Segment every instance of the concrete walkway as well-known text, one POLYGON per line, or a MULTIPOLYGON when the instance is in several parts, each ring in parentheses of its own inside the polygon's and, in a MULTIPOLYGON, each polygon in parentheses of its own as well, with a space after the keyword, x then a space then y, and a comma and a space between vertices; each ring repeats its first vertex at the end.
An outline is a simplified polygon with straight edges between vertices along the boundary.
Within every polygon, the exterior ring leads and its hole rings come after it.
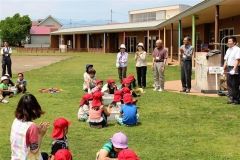
MULTIPOLYGON (((179 80, 175 80, 173 81, 169 81, 165 82, 165 90, 170 91, 168 92, 173 92, 181 94, 185 94, 187 93, 182 93, 178 92, 182 89, 181 81, 179 80)), ((207 94, 201 93, 201 91, 195 87, 194 88, 194 84, 197 82, 194 80, 192 80, 192 84, 193 86, 190 93, 187 94, 192 95, 202 96, 215 97, 220 97, 216 94, 207 94)))

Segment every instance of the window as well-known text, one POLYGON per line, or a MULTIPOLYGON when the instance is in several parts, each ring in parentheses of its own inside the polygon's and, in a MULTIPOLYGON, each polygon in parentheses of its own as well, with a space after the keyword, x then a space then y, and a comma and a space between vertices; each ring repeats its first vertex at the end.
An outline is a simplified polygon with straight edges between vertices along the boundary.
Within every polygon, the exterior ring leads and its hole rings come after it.
POLYGON ((152 21, 156 20, 156 12, 147 12, 149 13, 145 13, 135 14, 131 15, 131 18, 132 22, 141 22, 152 21))

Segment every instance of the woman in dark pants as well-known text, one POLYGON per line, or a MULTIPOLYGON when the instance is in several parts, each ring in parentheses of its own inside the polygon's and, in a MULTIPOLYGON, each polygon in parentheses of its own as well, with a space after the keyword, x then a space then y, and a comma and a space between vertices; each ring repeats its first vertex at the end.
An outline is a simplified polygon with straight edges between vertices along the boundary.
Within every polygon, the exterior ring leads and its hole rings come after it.
POLYGON ((147 87, 146 86, 146 80, 147 66, 146 57, 147 53, 144 51, 144 47, 143 43, 139 43, 137 47, 137 52, 135 54, 136 67, 137 75, 138 87, 143 88, 147 87))
POLYGON ((11 59, 12 49, 9 47, 7 42, 4 42, 4 46, 1 50, 2 60, 2 75, 3 77, 6 73, 6 69, 7 71, 7 72, 12 79, 12 71, 11 69, 12 63, 11 59))

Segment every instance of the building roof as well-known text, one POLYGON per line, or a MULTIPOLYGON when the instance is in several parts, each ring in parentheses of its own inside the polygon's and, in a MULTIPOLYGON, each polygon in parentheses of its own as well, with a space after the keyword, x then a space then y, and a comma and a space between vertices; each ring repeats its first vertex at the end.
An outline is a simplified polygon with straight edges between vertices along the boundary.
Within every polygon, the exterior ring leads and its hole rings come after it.
POLYGON ((33 35, 51 35, 49 34, 53 31, 55 31, 58 29, 56 27, 42 26, 32 26, 30 30, 30 34, 33 35))
POLYGON ((162 22, 163 21, 151 21, 147 22, 143 22, 129 23, 109 24, 105 25, 93 26, 89 26, 73 28, 60 29, 60 30, 50 33, 52 34, 64 34, 81 33, 98 33, 111 32, 128 31, 137 31, 149 29, 153 28, 162 22))
POLYGON ((30 30, 30 34, 33 35, 50 35, 51 32, 58 30, 58 27, 55 25, 41 25, 43 22, 50 18, 58 24, 62 25, 61 24, 60 22, 59 22, 54 18, 50 15, 44 19, 39 20, 35 21, 32 21, 32 26, 30 30))
POLYGON ((61 26, 63 25, 60 23, 60 22, 50 15, 49 16, 39 22, 41 23, 37 24, 40 25, 45 21, 50 18, 52 19, 61 26))

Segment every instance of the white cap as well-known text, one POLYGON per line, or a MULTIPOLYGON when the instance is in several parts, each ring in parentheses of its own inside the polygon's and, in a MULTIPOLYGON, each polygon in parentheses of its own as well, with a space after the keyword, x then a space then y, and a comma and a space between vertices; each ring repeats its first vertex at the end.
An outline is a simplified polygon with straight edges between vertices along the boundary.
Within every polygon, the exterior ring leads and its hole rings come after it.
POLYGON ((2 76, 1 78, 1 82, 5 80, 8 80, 8 77, 6 76, 2 76))
POLYGON ((126 48, 125 44, 121 44, 119 48, 122 49, 126 49, 126 48))
POLYGON ((138 46, 140 46, 144 48, 144 44, 140 42, 139 44, 138 42, 138 46))

